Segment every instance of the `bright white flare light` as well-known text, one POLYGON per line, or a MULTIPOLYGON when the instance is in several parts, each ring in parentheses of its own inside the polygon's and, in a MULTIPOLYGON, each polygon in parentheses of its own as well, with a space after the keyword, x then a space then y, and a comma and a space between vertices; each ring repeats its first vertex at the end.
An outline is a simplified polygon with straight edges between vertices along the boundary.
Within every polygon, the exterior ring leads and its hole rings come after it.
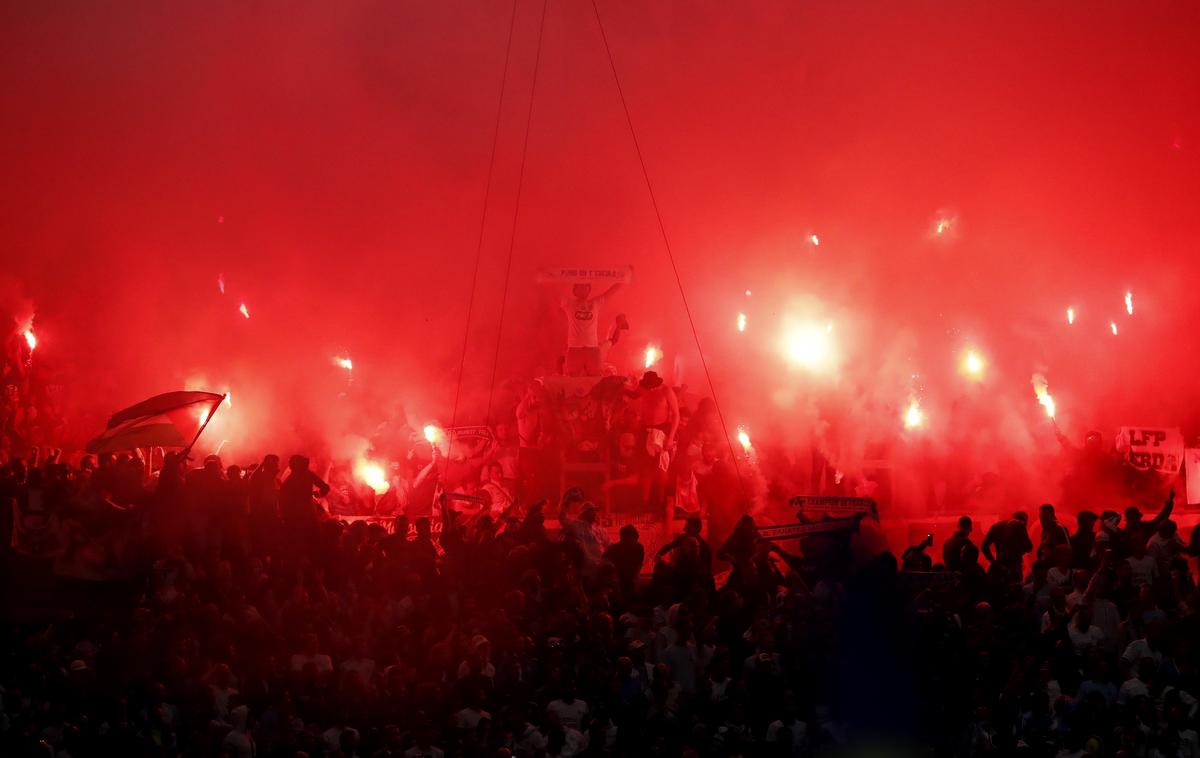
POLYGON ((786 335, 784 343, 785 354, 793 363, 810 370, 817 370, 828 368, 832 360, 833 350, 831 335, 833 323, 829 323, 824 328, 810 324, 795 328, 786 335))
POLYGON ((30 351, 32 352, 38 346, 38 340, 31 328, 24 330, 23 336, 30 351))
POLYGON ((246 304, 242 303, 239 308, 240 313, 247 319, 249 319, 250 315, 246 304))
POLYGON ((650 345, 645 349, 644 358, 644 368, 648 370, 661 359, 662 353, 657 347, 650 345))
POLYGON ((1110 321, 1110 326, 1111 332, 1114 336, 1118 335, 1118 328, 1115 321, 1110 321))
POLYGON ((1066 312, 1068 324, 1071 325, 1075 322, 1075 312, 1074 308, 1069 307, 1066 312))
POLYGON ((374 491, 376 495, 382 495, 390 489, 390 484, 385 470, 381 465, 365 459, 359 459, 355 465, 355 476, 374 491))
POLYGON ((335 364, 349 371, 353 370, 353 363, 351 358, 347 357, 335 357, 334 360, 335 364))
POLYGON ((925 415, 920 406, 919 401, 914 399, 910 403, 903 416, 903 422, 906 429, 914 429, 919 428, 924 425, 925 419, 925 415))
POLYGON ((820 240, 817 234, 814 233, 809 236, 809 240, 812 245, 816 247, 820 245, 820 240))
POLYGON ((747 317, 745 313, 739 313, 737 317, 737 328, 739 332, 744 332, 746 328, 747 322, 747 317))
POLYGON ((1038 401, 1044 408, 1047 416, 1051 419, 1055 419, 1056 409, 1056 405, 1054 400, 1048 391, 1048 383, 1044 376, 1039 373, 1035 373, 1032 377, 1031 381, 1038 401))
POLYGON ((736 436, 739 443, 743 447, 744 452, 749 453, 751 446, 751 440, 744 428, 739 426, 738 431, 736 436))
POLYGON ((1128 315, 1133 315, 1134 310, 1133 307, 1133 299, 1132 292, 1130 291, 1125 294, 1124 300, 1126 309, 1128 315))
POLYGON ((428 424, 423 429, 424 438, 431 444, 435 444, 442 438, 442 430, 434 424, 428 424))
POLYGON ((982 356, 976 351, 972 349, 967 351, 963 359, 962 367, 965 374, 971 378, 976 379, 982 378, 986 365, 982 356))

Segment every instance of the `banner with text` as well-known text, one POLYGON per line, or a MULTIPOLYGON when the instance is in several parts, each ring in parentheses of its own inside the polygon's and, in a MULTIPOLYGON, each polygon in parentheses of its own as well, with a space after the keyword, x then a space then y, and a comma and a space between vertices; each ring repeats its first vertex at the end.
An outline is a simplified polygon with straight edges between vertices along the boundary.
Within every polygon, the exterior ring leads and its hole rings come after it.
POLYGON ((876 502, 869 498, 834 496, 794 496, 788 500, 790 505, 803 512, 834 514, 856 514, 860 513, 871 514, 877 518, 876 502))
POLYGON ((1177 473, 1183 463, 1184 443, 1182 432, 1179 428, 1149 427, 1121 427, 1120 447, 1125 451, 1126 460, 1132 467, 1142 470, 1153 470, 1163 473, 1177 473))
POLYGON ((538 271, 537 278, 537 283, 567 283, 626 284, 630 283, 632 276, 632 268, 627 265, 617 267, 557 267, 543 268, 538 271))
POLYGON ((857 528, 860 521, 859 515, 845 518, 827 519, 811 522, 803 522, 794 524, 763 526, 758 527, 759 537, 764 540, 782 540, 857 528))

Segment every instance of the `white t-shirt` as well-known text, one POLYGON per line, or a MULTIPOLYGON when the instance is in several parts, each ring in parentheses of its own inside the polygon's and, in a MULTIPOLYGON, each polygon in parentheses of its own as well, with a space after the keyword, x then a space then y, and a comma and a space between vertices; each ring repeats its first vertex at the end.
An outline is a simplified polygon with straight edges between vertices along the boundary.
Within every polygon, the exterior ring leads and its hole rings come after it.
POLYGON ((1133 678, 1123 683, 1120 688, 1117 701, 1119 705, 1123 705, 1132 701, 1138 697, 1144 696, 1148 696, 1149 692, 1147 685, 1139 679, 1133 678))
POLYGON ((1135 667, 1138 665, 1142 658, 1151 658, 1156 665, 1161 663, 1162 657, 1161 651, 1152 649, 1147 642, 1144 638, 1132 641, 1126 648, 1121 657, 1128 663, 1135 667))
POLYGON ((1094 624, 1090 624, 1086 632, 1080 629, 1077 623, 1071 623, 1068 629, 1068 633, 1076 654, 1082 654, 1096 647, 1101 646, 1105 638, 1104 631, 1094 624))
POLYGON ((356 673, 360 674, 364 681, 370 682, 374 673, 376 665, 374 660, 367 658, 352 658, 342 662, 339 668, 342 674, 356 673))
POLYGON ((326 674, 330 673, 334 670, 330 656, 323 654, 316 654, 309 656, 299 653, 295 653, 291 658, 291 670, 295 672, 301 672, 308 663, 313 663, 319 673, 326 674))
POLYGON ((548 704, 547 711, 555 714, 563 726, 576 729, 580 729, 587 717, 589 710, 587 703, 579 699, 574 699, 570 704, 561 699, 557 699, 548 704))
POLYGON ((490 719, 491 717, 488 712, 467 707, 459 711, 455 715, 455 723, 457 728, 462 729, 475 729, 480 721, 485 718, 490 719))
POLYGON ((567 318, 567 342, 568 348, 593 348, 599 346, 597 322, 599 307, 602 301, 600 297, 580 300, 568 295, 561 302, 561 307, 567 318))
POLYGON ((1147 584, 1151 584, 1157 577, 1158 573, 1158 563, 1155 558, 1147 554, 1141 558, 1129 557, 1127 559, 1132 571, 1131 581, 1135 586, 1140 587, 1147 584))

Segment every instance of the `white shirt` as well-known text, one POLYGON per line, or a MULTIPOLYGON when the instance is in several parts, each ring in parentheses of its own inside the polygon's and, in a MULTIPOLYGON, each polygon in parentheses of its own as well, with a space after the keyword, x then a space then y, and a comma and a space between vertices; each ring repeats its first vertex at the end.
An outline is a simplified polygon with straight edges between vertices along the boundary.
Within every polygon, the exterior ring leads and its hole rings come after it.
POLYGON ((1136 667, 1142 658, 1152 658, 1156 665, 1161 663, 1162 655, 1161 651, 1151 649, 1147 641, 1144 638, 1135 640, 1128 645, 1122 655, 1122 658, 1128 663, 1136 667))
POLYGON ((345 661, 339 666, 340 670, 343 674, 354 673, 359 673, 365 682, 370 683, 376 665, 374 660, 367 658, 353 658, 345 661))
POLYGON ((1094 623, 1090 624, 1086 632, 1080 629, 1077 623, 1073 621, 1068 628, 1068 633, 1076 654, 1082 654, 1089 650, 1102 645, 1105 638, 1104 632, 1094 623))
POLYGON ((1131 568, 1132 574, 1132 583, 1138 587, 1152 583, 1158 575, 1158 563, 1152 555, 1147 554, 1140 558, 1130 557, 1126 559, 1131 568))
POLYGON ((555 714, 563 726, 578 729, 583 725, 589 712, 587 703, 579 699, 574 699, 570 704, 561 699, 557 699, 548 704, 547 711, 555 714))
POLYGON ((488 712, 467 707, 459 711, 455 714, 455 724, 458 729, 475 729, 480 721, 485 718, 490 719, 491 717, 488 712))
POLYGON ((602 298, 598 297, 579 300, 572 296, 566 296, 561 302, 561 307, 567 318, 567 342, 568 348, 594 348, 599 346, 597 323, 598 311, 602 298))
POLYGON ((298 652, 291 657, 291 669, 295 672, 301 672, 308 663, 314 663, 319 673, 326 674, 333 672, 333 666, 330 656, 318 653, 311 656, 308 656, 298 652))
POLYGON ((1117 701, 1119 705, 1124 705, 1132 701, 1138 697, 1149 695, 1148 686, 1139 679, 1135 677, 1124 682, 1120 688, 1117 701))

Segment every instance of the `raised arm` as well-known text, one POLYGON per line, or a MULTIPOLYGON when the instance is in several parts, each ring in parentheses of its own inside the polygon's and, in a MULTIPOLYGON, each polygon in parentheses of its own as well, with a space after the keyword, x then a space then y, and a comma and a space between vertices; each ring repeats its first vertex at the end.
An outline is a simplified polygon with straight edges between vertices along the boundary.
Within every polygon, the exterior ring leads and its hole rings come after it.
POLYGON ((1156 528, 1170 517, 1173 512, 1174 507, 1175 493, 1173 487, 1169 493, 1163 507, 1155 517, 1151 519, 1148 523, 1156 528))
POLYGON ((602 293, 591 298, 592 301, 604 301, 620 289, 623 285, 620 281, 612 285, 602 293))

